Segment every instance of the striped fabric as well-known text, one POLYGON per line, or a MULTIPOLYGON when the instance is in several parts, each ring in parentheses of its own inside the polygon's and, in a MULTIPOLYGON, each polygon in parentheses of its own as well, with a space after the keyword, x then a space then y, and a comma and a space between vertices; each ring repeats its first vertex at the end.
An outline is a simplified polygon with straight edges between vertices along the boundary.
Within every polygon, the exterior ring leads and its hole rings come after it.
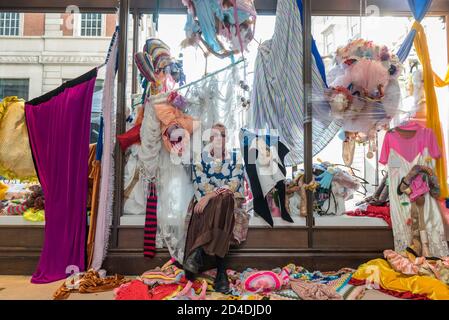
MULTIPOLYGON (((277 129, 281 140, 291 151, 284 161, 287 166, 301 163, 303 159, 303 124, 305 116, 304 107, 303 66, 303 42, 300 10, 296 1, 288 0, 278 0, 277 7, 275 29, 272 39, 264 42, 260 45, 256 61, 252 97, 252 113, 249 126, 256 129, 277 129)), ((336 134, 341 125, 329 119, 329 107, 323 96, 323 90, 326 86, 315 59, 318 55, 314 55, 313 60, 312 90, 313 94, 313 156, 323 149, 336 134)), ((321 60, 318 65, 323 65, 321 60)))
POLYGON ((155 246, 157 227, 157 196, 156 187, 154 183, 150 181, 149 187, 149 191, 147 199, 146 216, 144 230, 144 257, 154 258, 156 251, 156 244, 155 246))

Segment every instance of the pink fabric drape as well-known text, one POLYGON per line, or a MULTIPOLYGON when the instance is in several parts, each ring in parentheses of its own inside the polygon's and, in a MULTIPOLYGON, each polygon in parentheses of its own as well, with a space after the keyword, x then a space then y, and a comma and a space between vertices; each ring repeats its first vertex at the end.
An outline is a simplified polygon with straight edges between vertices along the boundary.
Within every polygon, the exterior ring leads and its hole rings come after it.
POLYGON ((67 273, 85 270, 86 222, 87 224, 86 211, 88 187, 88 168, 90 124, 93 91, 97 74, 96 68, 77 78, 66 83, 54 90, 25 104, 25 112, 31 147, 36 169, 45 197, 45 237, 43 249, 37 269, 31 279, 31 283, 46 283, 66 278, 67 273))

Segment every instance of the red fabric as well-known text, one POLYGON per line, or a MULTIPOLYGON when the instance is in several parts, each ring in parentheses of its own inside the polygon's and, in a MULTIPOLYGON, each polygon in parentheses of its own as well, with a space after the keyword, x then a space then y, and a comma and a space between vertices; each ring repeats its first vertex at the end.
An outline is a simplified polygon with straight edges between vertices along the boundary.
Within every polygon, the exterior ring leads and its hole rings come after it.
MULTIPOLYGON (((396 297, 396 298, 414 300, 430 300, 426 295, 422 295, 414 294, 410 292, 400 292, 398 291, 390 290, 383 288, 379 285, 379 291, 380 291, 386 294, 396 297)), ((363 280, 360 280, 352 278, 351 278, 349 282, 350 285, 358 286, 365 285, 367 281, 363 280)))
POLYGON ((353 216, 363 216, 379 218, 383 219, 388 224, 391 229, 392 226, 390 212, 390 208, 387 206, 375 206, 369 205, 366 210, 363 210, 357 209, 354 211, 349 211, 345 213, 346 215, 353 216))
POLYGON ((122 134, 117 136, 117 139, 122 150, 122 151, 126 151, 128 147, 129 147, 134 144, 139 143, 141 142, 140 137, 140 131, 141 125, 137 125, 133 127, 133 128, 122 134))
POLYGON ((177 284, 162 284, 164 285, 159 285, 153 288, 150 292, 151 300, 161 300, 168 296, 172 294, 177 290, 179 285, 177 284))
POLYGON ((134 280, 121 286, 115 291, 115 300, 151 300, 151 297, 149 293, 148 286, 142 282, 138 280, 134 280))

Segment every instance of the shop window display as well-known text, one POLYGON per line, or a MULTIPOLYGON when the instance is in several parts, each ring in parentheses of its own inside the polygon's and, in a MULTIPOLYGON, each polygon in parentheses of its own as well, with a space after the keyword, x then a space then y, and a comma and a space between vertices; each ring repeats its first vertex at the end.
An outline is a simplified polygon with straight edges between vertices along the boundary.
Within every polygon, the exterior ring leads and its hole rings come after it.
MULTIPOLYGON (((340 174, 345 176, 347 185, 343 186, 334 182, 333 188, 325 189, 317 199, 317 204, 315 212, 316 223, 325 225, 376 226, 388 227, 388 223, 383 219, 374 218, 376 214, 356 218, 354 212, 358 212, 358 204, 365 203, 364 199, 369 197, 376 191, 385 175, 385 169, 376 163, 383 140, 383 132, 379 132, 375 139, 368 143, 347 144, 340 132, 315 158, 318 175, 323 174, 323 166, 335 168, 340 174), (352 160, 351 167, 344 164, 348 162, 348 156, 352 160)), ((388 34, 387 39, 373 27, 369 25, 374 18, 327 17, 325 20, 312 17, 313 34, 320 51, 324 53, 326 42, 321 42, 328 36, 329 30, 325 28, 329 23, 334 25, 332 32, 336 40, 330 53, 322 57, 328 71, 331 69, 333 54, 331 53, 361 33, 367 39, 379 40, 381 44, 386 44, 394 51, 406 34, 409 19, 396 17, 380 17, 373 23, 377 26, 382 25, 396 31, 388 34), (404 28, 391 28, 402 24, 404 28), (346 24, 351 24, 350 28, 345 28, 346 24)), ((184 34, 175 34, 170 31, 174 23, 179 24, 180 28, 184 26, 185 17, 178 15, 167 15, 161 14, 159 18, 157 35, 163 38, 172 51, 172 55, 181 58, 188 82, 202 77, 206 71, 210 73, 227 65, 229 61, 210 55, 206 58, 201 50, 192 48, 182 48, 180 44, 184 38, 184 34), (205 65, 205 69, 197 68, 205 65)), ((249 45, 245 57, 249 62, 246 70, 248 75, 248 82, 251 88, 253 70, 258 48, 263 40, 271 37, 275 21, 275 16, 260 16, 255 38, 249 45)), ((417 77, 416 67, 411 68, 416 59, 412 52, 410 59, 405 62, 405 70, 398 75, 398 81, 403 99, 400 106, 401 110, 413 111, 416 91, 412 92, 413 82, 413 77, 417 77)), ((291 206, 291 214, 297 226, 305 225, 304 214, 300 214, 301 202, 301 195, 291 191, 300 188, 294 181, 301 180, 301 172, 290 170, 302 168, 300 162, 297 166, 287 168, 291 172, 290 192, 287 197, 288 206, 291 206)), ((425 18, 424 23, 430 29, 443 35, 444 31, 440 17, 425 18)), ((268 195, 274 218, 282 224, 281 218, 277 213, 280 206, 276 192, 268 195)), ((127 209, 126 204, 122 223, 127 224, 142 224, 130 216, 138 214, 143 217, 145 213, 127 209)), ((240 125, 248 124, 248 113, 243 111, 238 120, 240 125)), ((402 111, 392 122, 399 123, 410 114, 402 111)), ((263 221, 257 216, 250 220, 252 225, 264 225, 263 221)), ((441 50, 435 50, 435 55, 439 57, 445 55, 441 50)), ((444 92, 439 98, 445 98, 444 92)), ((136 102, 140 99, 136 94, 136 102)))

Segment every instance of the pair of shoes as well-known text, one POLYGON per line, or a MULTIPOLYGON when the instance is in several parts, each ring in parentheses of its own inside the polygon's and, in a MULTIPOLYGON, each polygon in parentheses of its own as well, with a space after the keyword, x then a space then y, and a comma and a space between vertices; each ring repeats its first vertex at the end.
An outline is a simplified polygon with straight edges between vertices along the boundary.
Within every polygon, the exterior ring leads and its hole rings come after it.
POLYGON ((221 273, 217 273, 214 283, 214 288, 216 292, 225 293, 227 293, 229 290, 229 281, 226 273, 224 272, 219 272, 221 273))
POLYGON ((196 249, 188 256, 183 265, 184 270, 186 270, 192 273, 197 274, 203 263, 203 252, 201 247, 196 249))

